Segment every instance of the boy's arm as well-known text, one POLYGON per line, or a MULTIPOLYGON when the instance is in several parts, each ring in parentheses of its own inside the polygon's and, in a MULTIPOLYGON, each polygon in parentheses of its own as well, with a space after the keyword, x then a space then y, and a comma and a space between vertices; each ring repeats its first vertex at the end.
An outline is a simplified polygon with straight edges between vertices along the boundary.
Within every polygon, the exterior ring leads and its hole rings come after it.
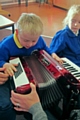
POLYGON ((8 61, 8 57, 7 50, 3 48, 2 47, 0 43, 0 67, 4 67, 2 66, 8 61))
MULTIPOLYGON (((9 50, 10 48, 6 45, 5 46, 6 43, 1 42, 0 45, 0 67, 3 67, 4 64, 9 61, 10 55, 10 51, 9 50), (6 46, 7 46, 7 47, 6 48, 6 46), (9 48, 9 49, 8 49, 8 48, 9 48)), ((5 41, 4 39, 3 41, 5 41)))
POLYGON ((48 54, 52 55, 51 54, 50 50, 42 36, 41 35, 39 39, 39 43, 40 45, 42 50, 45 50, 48 54))

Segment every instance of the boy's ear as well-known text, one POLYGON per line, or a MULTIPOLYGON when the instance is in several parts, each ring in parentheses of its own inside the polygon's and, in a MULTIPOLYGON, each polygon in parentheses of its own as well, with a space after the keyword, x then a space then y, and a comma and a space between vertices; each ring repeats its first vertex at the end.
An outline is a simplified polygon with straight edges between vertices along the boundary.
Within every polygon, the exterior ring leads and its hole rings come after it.
POLYGON ((14 30, 16 31, 16 35, 18 35, 18 29, 14 30))

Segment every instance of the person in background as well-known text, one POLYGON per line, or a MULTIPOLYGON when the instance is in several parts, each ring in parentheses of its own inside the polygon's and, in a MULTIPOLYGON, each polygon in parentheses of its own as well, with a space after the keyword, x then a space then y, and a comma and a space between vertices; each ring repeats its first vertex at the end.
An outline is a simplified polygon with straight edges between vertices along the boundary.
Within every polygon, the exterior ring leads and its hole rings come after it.
MULTIPOLYGON (((41 105, 39 97, 36 91, 36 86, 32 83, 30 83, 31 89, 31 93, 24 95, 16 93, 13 91, 11 91, 11 98, 10 98, 12 102, 14 105, 14 109, 17 111, 23 111, 28 112, 32 114, 32 119, 35 120, 48 120, 48 118, 41 105)), ((58 120, 53 116, 51 116, 51 120, 58 120)))
POLYGON ((9 75, 4 73, 5 69, 6 68, 0 68, 0 120, 16 120, 16 113, 13 107, 13 105, 10 99, 10 91, 9 80, 8 79, 9 75))
POLYGON ((56 33, 52 39, 51 43, 50 44, 50 51, 51 53, 55 53, 60 57, 65 57, 67 58, 80 67, 80 5, 73 5, 68 11, 68 12, 64 20, 63 19, 64 28, 56 33))

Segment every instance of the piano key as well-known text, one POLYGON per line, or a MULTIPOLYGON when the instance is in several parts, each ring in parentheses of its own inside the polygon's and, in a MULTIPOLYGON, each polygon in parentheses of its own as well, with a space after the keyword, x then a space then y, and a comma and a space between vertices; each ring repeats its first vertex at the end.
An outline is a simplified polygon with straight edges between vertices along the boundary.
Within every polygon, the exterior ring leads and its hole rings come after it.
POLYGON ((80 73, 68 71, 77 79, 80 80, 80 73))
POLYGON ((69 67, 65 67, 63 64, 64 68, 65 68, 70 71, 73 72, 78 72, 78 70, 77 70, 73 68, 73 69, 69 67))
POLYGON ((69 64, 64 62, 65 63, 63 63, 65 67, 67 66, 71 66, 69 64))
POLYGON ((79 67, 68 59, 66 58, 62 58, 64 62, 63 65, 63 67, 69 71, 75 78, 76 76, 76 79, 80 80, 80 67, 79 67))

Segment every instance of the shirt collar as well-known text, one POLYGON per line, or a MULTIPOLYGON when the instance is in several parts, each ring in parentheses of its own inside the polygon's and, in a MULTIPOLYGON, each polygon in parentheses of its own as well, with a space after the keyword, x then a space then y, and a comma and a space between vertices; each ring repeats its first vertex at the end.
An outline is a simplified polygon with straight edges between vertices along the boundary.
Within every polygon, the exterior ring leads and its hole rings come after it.
POLYGON ((78 30, 77 33, 73 32, 77 37, 79 33, 79 32, 78 30))
MULTIPOLYGON (((78 36, 79 32, 79 29, 76 34, 72 31, 71 32, 71 28, 70 30, 67 24, 66 29, 67 31, 69 36, 73 37, 78 36)), ((64 27, 64 29, 65 29, 65 28, 64 27)))
POLYGON ((23 47, 20 43, 18 38, 16 34, 16 30, 14 33, 14 41, 18 48, 23 48, 23 47))

